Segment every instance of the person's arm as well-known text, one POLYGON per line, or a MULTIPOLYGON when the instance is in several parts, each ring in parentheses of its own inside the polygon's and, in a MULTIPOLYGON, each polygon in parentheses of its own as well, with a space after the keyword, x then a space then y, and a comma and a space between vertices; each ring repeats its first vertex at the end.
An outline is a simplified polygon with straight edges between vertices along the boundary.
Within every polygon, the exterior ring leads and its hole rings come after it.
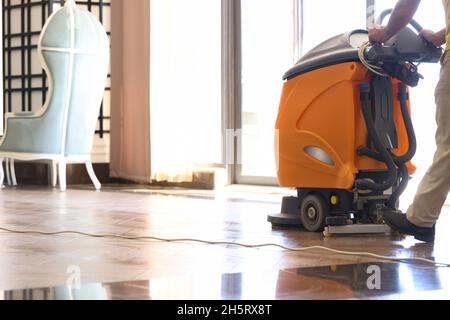
POLYGON ((423 38, 437 47, 439 47, 446 43, 446 28, 444 28, 444 29, 438 32, 434 32, 430 30, 423 29, 420 33, 420 34, 423 38))
POLYGON ((417 10, 421 0, 399 0, 396 5, 392 13, 389 21, 387 26, 382 28, 377 29, 373 29, 369 31, 369 38, 371 42, 382 43, 386 42, 409 24, 417 10))

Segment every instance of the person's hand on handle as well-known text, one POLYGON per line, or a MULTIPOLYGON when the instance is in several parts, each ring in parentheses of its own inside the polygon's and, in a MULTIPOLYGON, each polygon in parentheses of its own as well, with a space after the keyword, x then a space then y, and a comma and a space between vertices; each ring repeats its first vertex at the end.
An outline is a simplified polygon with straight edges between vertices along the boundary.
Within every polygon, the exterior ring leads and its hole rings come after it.
POLYGON ((377 27, 373 29, 369 30, 369 38, 372 43, 384 43, 394 36, 404 28, 410 23, 421 1, 422 0, 398 0, 396 5, 391 14, 390 19, 386 27, 377 27))
POLYGON ((390 39, 386 33, 386 29, 385 27, 377 26, 376 27, 369 30, 369 39, 371 43, 383 43, 390 39))
POLYGON ((430 43, 437 47, 441 46, 442 45, 446 42, 445 35, 445 29, 438 32, 434 32, 431 30, 425 29, 420 32, 420 36, 430 43))

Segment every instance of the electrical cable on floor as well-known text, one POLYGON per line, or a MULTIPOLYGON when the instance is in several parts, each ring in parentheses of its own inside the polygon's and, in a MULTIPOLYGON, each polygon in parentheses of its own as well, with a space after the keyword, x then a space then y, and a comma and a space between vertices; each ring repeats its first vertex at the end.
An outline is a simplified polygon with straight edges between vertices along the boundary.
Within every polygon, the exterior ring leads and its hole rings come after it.
POLYGON ((254 248, 275 247, 292 252, 319 251, 326 251, 342 255, 352 256, 367 257, 394 262, 419 262, 432 265, 436 267, 450 267, 450 264, 437 262, 430 259, 415 257, 395 257, 379 255, 368 252, 354 252, 338 250, 321 246, 315 246, 296 248, 274 243, 260 244, 245 244, 237 242, 223 241, 210 241, 198 239, 188 238, 171 239, 151 236, 131 236, 115 234, 96 234, 69 230, 50 232, 30 230, 17 230, 1 227, 0 226, 0 231, 18 234, 34 234, 47 236, 69 234, 74 234, 96 238, 108 238, 128 240, 148 240, 173 243, 189 242, 196 243, 200 243, 210 245, 227 245, 248 248, 254 248))

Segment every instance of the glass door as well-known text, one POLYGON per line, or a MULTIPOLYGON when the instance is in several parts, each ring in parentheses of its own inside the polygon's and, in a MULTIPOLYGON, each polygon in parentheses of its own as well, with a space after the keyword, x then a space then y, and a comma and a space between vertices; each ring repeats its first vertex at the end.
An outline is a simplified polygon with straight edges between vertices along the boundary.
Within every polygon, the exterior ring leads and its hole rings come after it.
POLYGON ((367 5, 366 1, 356 0, 341 0, 337 1, 321 0, 301 0, 302 20, 301 54, 305 54, 319 44, 324 41, 336 35, 358 29, 366 29, 367 19, 366 13, 367 11, 367 5))
POLYGON ((291 68, 297 59, 296 52, 298 45, 298 25, 296 21, 298 1, 286 0, 243 0, 240 7, 241 27, 241 90, 240 109, 237 113, 237 124, 240 131, 239 156, 235 179, 237 183, 262 184, 277 184, 275 155, 274 148, 275 124, 281 91, 283 83, 282 78, 284 72, 291 68))
POLYGON ((282 77, 285 72, 290 69, 301 56, 322 42, 335 35, 357 29, 366 29, 367 6, 373 1, 349 0, 334 1, 326 0, 243 0, 240 7, 241 27, 241 92, 240 107, 237 112, 237 125, 240 130, 239 156, 235 179, 237 183, 262 184, 277 184, 274 144, 275 134, 274 130, 283 82, 282 77))

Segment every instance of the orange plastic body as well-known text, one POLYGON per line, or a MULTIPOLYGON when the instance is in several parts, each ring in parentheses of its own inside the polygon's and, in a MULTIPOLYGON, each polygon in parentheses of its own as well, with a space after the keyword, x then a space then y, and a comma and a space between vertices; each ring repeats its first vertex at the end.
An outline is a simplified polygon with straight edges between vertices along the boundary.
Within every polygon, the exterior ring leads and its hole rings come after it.
MULTIPOLYGON (((369 71, 361 64, 356 62, 350 62, 316 70, 297 77, 286 82, 284 86, 276 126, 277 132, 276 143, 277 167, 279 182, 282 187, 307 188, 342 189, 347 190, 353 189, 357 173, 363 171, 383 171, 387 169, 385 164, 365 157, 358 157, 357 152, 358 147, 367 145, 368 133, 361 110, 360 94, 359 87, 361 83, 368 83, 370 79, 369 71), (323 150, 332 160, 334 164, 330 165, 317 159, 306 152, 309 147, 314 147, 323 150)), ((406 153, 409 146, 406 130, 401 113, 400 104, 397 98, 397 83, 394 79, 394 116, 398 134, 399 148, 392 151, 398 155, 406 153)), ((416 169, 413 164, 407 163, 411 175, 416 169)))

